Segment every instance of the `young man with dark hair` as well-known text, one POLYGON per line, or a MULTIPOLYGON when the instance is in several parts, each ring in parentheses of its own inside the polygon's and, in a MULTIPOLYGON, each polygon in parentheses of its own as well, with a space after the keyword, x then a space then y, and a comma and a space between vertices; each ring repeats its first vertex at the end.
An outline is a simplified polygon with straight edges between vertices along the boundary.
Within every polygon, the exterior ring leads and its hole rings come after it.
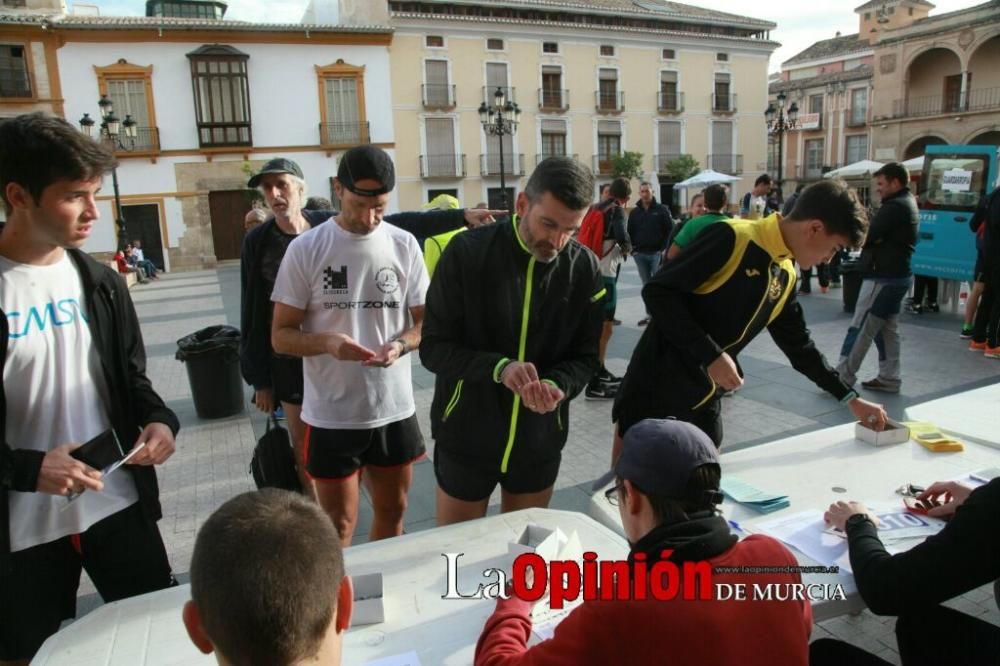
POLYGON ((415 237, 392 224, 381 224, 395 181, 394 165, 386 152, 370 144, 349 149, 341 158, 334 187, 343 209, 335 218, 292 241, 280 265, 271 296, 274 303, 272 340, 275 353, 305 358, 301 418, 305 426, 301 459, 322 507, 333 520, 345 547, 350 544, 357 521, 362 466, 375 510, 369 537, 376 540, 401 534, 414 462, 426 452, 415 413, 409 352, 419 347, 425 296, 429 278, 415 237))
POLYGON ((420 354, 423 365, 437 376, 431 414, 437 494, 437 521, 442 525, 485 516, 490 495, 498 483, 502 486, 502 511, 548 506, 567 436, 570 400, 580 393, 596 369, 604 287, 594 255, 572 240, 588 209, 594 182, 589 170, 569 158, 553 157, 540 162, 517 200, 514 222, 461 233, 452 240, 439 263, 428 293, 420 354))
POLYGON ((640 555, 645 557, 647 571, 665 558, 679 569, 690 563, 706 563, 714 572, 711 577, 712 598, 699 599, 687 580, 679 580, 676 597, 662 601, 647 593, 646 599, 586 600, 556 627, 554 637, 529 649, 532 604, 515 596, 497 601, 496 610, 486 623, 476 648, 475 666, 575 666, 581 664, 744 664, 751 666, 805 666, 812 623, 811 607, 807 600, 773 599, 720 600, 713 596, 717 585, 793 585, 802 582, 799 573, 732 573, 742 568, 798 566, 790 550, 771 537, 757 534, 738 541, 717 506, 723 500, 719 488, 720 468, 716 449, 705 434, 692 425, 680 421, 647 419, 633 426, 626 435, 622 455, 600 485, 616 480, 606 497, 618 505, 625 533, 631 547, 628 562, 633 572, 640 555))
POLYGON ((898 331, 898 317, 912 282, 911 260, 917 240, 919 213, 915 198, 907 186, 909 174, 899 162, 890 162, 874 173, 877 190, 881 199, 881 206, 873 219, 858 263, 863 277, 854 314, 841 348, 838 372, 846 385, 853 386, 859 369, 873 341, 878 351, 879 369, 878 376, 861 384, 867 390, 898 394, 901 386, 900 363, 901 338, 898 331))
POLYGON ((755 200, 764 202, 760 218, 766 217, 777 211, 771 209, 767 202, 767 198, 772 185, 772 180, 770 176, 765 173, 756 178, 753 189, 745 194, 741 200, 740 211, 740 216, 744 218, 749 218, 756 214, 753 209, 755 200))
POLYGON ((118 274, 81 251, 99 217, 95 198, 105 173, 117 164, 111 152, 62 120, 37 113, 13 118, 0 125, 0 191, 8 218, 0 238, 0 335, 3 380, 0 404, 0 628, 0 661, 25 665, 64 619, 74 617, 81 569, 85 568, 105 602, 169 587, 174 581, 156 522, 161 516, 154 465, 165 463, 174 451, 178 420, 158 396, 145 373, 145 354, 139 324, 125 284, 118 274), (126 450, 145 444, 125 467, 106 476, 71 455, 81 444, 100 436, 106 444, 104 452, 114 458, 116 446, 126 450))
POLYGON ((705 212, 701 215, 693 218, 687 222, 674 238, 673 243, 666 254, 668 259, 673 259, 698 236, 705 227, 714 223, 731 219, 725 212, 728 202, 727 188, 720 184, 707 186, 703 192, 705 212))
POLYGON ((353 599, 351 579, 345 575, 340 539, 328 517, 313 503, 288 491, 266 488, 256 492, 243 493, 227 501, 213 513, 198 531, 191 563, 191 600, 184 605, 183 620, 191 641, 205 654, 214 652, 219 663, 246 666, 290 666, 310 663, 340 665, 343 636, 350 623, 353 599))
POLYGON ((631 241, 628 233, 624 208, 631 194, 631 187, 627 179, 618 177, 608 187, 608 197, 597 203, 594 207, 604 214, 604 230, 602 252, 598 258, 606 292, 604 303, 605 319, 602 330, 599 348, 599 368, 586 387, 585 396, 590 399, 605 400, 613 399, 621 378, 612 374, 605 366, 607 347, 613 333, 617 301, 617 281, 621 264, 631 252, 631 241))
POLYGON ((637 344, 611 414, 618 424, 614 452, 620 450, 620 436, 643 418, 675 417, 699 425, 719 447, 723 439, 719 389, 734 390, 744 383, 735 359, 740 351, 766 327, 793 367, 850 407, 855 416, 881 430, 887 417, 881 406, 864 401, 830 367, 809 336, 802 310, 794 296, 796 277, 793 258, 806 268, 826 259, 839 248, 862 242, 868 222, 853 193, 842 182, 821 181, 804 190, 791 217, 782 219, 776 214, 759 221, 736 220, 708 225, 679 256, 669 261, 642 291, 653 320, 637 344))
MULTIPOLYGON (((273 216, 245 234, 241 256, 241 330, 240 359, 243 378, 255 389, 254 402, 258 409, 269 415, 280 406, 285 415, 296 455, 300 480, 307 495, 315 496, 314 484, 305 472, 303 453, 305 429, 301 416, 303 396, 303 362, 301 358, 276 353, 271 342, 272 306, 271 297, 279 267, 290 243, 298 236, 336 215, 326 200, 319 197, 306 198, 306 184, 300 167, 291 159, 275 158, 266 163, 248 182, 248 187, 259 189, 273 216)), ((400 213, 386 216, 386 221, 419 237, 441 233, 467 225, 474 226, 492 221, 491 210, 459 210, 400 213)))
MULTIPOLYGON (((666 249, 675 223, 668 207, 658 202, 653 195, 652 186, 649 182, 642 182, 639 189, 639 201, 628 217, 627 231, 632 244, 632 255, 640 276, 641 283, 645 284, 659 269, 663 253, 666 249)), ((648 324, 648 315, 637 323, 640 327, 648 324)))

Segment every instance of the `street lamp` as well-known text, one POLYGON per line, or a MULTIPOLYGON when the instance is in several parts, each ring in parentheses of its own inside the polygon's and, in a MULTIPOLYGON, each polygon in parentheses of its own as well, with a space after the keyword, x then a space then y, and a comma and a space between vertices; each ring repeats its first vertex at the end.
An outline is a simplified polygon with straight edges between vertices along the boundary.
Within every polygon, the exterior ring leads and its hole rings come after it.
POLYGON ((502 88, 498 86, 493 96, 493 106, 487 106, 486 102, 481 103, 478 111, 482 125, 488 136, 497 136, 499 140, 499 154, 501 201, 501 207, 510 211, 506 190, 503 145, 503 137, 507 135, 513 135, 518 125, 521 112, 517 104, 505 98, 505 94, 502 88))
POLYGON ((773 104, 769 104, 765 112, 765 116, 768 133, 777 137, 778 147, 777 186, 781 192, 783 177, 782 171, 783 167, 783 136, 786 132, 796 129, 799 109, 797 103, 793 102, 786 112, 785 110, 786 96, 784 92, 780 92, 777 97, 777 109, 773 104))
MULTIPOLYGON (((84 113, 82 118, 78 121, 81 129, 86 135, 97 140, 110 143, 113 150, 135 151, 136 147, 137 124, 128 113, 123 122, 114 113, 112 100, 106 95, 102 95, 98 103, 102 119, 99 128, 98 136, 94 137, 95 120, 90 117, 89 113, 84 113)), ((124 215, 122 211, 116 168, 112 168, 113 187, 115 204, 116 222, 119 242, 126 232, 124 215)))

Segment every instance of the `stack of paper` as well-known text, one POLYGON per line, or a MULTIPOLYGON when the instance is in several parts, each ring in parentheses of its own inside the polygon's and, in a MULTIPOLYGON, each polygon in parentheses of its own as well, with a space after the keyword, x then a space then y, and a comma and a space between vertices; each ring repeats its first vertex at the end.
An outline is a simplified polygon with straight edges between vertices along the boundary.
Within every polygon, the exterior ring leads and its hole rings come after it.
POLYGON ((726 496, 735 501, 764 514, 773 512, 791 506, 787 495, 779 495, 763 491, 739 479, 729 476, 723 476, 721 483, 721 489, 726 496))

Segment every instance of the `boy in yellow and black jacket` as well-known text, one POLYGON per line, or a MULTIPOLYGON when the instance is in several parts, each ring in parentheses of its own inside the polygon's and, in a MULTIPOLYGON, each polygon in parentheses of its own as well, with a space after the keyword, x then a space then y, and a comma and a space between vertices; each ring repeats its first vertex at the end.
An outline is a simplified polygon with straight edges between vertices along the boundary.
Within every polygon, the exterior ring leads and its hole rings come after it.
POLYGON ((868 223, 853 193, 841 183, 824 181, 804 190, 792 214, 783 220, 777 213, 759 221, 734 220, 710 225, 677 257, 668 261, 643 289, 643 298, 653 319, 635 349, 612 412, 620 434, 642 419, 673 417, 699 425, 719 447, 722 441, 720 389, 732 390, 743 384, 735 358, 765 327, 794 368, 845 404, 859 417, 879 427, 886 417, 880 406, 858 399, 858 394, 838 376, 812 341, 800 306, 794 296, 796 277, 793 258, 805 268, 826 260, 842 246, 861 244, 868 223))

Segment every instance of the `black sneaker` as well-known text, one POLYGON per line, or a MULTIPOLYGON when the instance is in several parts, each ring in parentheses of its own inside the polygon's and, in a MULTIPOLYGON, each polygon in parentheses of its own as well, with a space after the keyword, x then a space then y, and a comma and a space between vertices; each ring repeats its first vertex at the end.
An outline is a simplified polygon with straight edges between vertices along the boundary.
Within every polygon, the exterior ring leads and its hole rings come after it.
POLYGON ((938 303, 935 302, 931 303, 927 303, 925 307, 927 312, 935 313, 939 313, 939 307, 938 303))
POLYGON ((919 304, 914 303, 910 303, 910 304, 906 306, 906 312, 913 314, 922 314, 924 310, 923 306, 919 304))
POLYGON ((622 382, 622 377, 613 375, 612 373, 605 368, 601 368, 595 376, 594 381, 597 383, 601 383, 616 386, 622 382))
POLYGON ((618 388, 617 386, 613 386, 602 382, 592 382, 586 387, 585 394, 586 399, 599 400, 610 400, 615 398, 618 388))

